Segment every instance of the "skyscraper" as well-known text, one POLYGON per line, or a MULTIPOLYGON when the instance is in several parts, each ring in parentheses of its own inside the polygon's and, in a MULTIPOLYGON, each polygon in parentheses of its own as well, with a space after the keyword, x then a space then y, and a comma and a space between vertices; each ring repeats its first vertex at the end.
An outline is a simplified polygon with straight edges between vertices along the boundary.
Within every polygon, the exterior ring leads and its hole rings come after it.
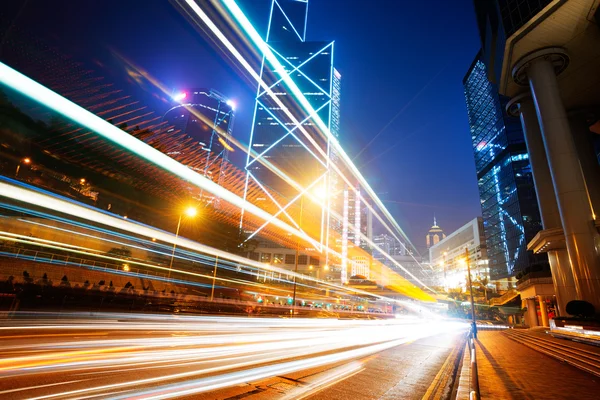
POLYGON ((544 257, 534 256, 527 249, 527 244, 540 229, 540 219, 528 156, 519 120, 508 115, 505 110, 507 99, 499 95, 497 87, 488 80, 487 71, 480 52, 473 62, 463 81, 476 168, 489 261, 491 279, 496 280, 511 277, 527 268, 532 263, 544 261, 544 257))
POLYGON ((434 221, 433 225, 428 232, 426 236, 426 242, 427 248, 429 248, 444 239, 446 236, 442 229, 437 225, 437 221, 434 215, 434 221))
MULTIPOLYGON (((289 222, 297 223, 301 230, 311 229, 315 238, 314 247, 318 250, 327 245, 329 224, 329 204, 340 200, 334 197, 342 193, 331 189, 339 184, 332 178, 330 165, 335 158, 330 149, 329 136, 320 130, 315 120, 316 115, 327 125, 333 136, 337 136, 339 128, 340 75, 333 67, 334 42, 306 41, 306 28, 308 8, 308 0, 272 0, 269 24, 265 40, 281 67, 273 68, 272 62, 264 59, 260 77, 268 89, 261 85, 257 92, 253 125, 250 140, 250 150, 246 164, 247 182, 257 184, 264 193, 257 202, 258 206, 289 222), (290 84, 290 79, 308 101, 313 112, 300 105, 290 84), (314 201, 314 197, 320 197, 318 192, 325 192, 326 196, 321 196, 322 201, 314 201)), ((245 225, 242 215, 242 227, 249 234, 257 233, 269 224, 253 228, 245 225)))
MULTIPOLYGON (((229 141, 232 131, 234 119, 234 104, 217 91, 210 89, 187 89, 174 96, 175 105, 164 114, 163 121, 167 123, 167 133, 184 133, 188 139, 200 145, 205 154, 203 155, 204 161, 199 171, 206 176, 213 174, 213 164, 219 164, 224 165, 228 157, 228 152, 231 147, 229 141)), ((181 142, 176 148, 172 149, 170 155, 178 155, 177 159, 184 160, 190 157, 197 157, 197 154, 186 154, 186 142, 181 142)), ((209 176, 214 180, 218 182, 223 171, 219 168, 219 176, 209 176)))

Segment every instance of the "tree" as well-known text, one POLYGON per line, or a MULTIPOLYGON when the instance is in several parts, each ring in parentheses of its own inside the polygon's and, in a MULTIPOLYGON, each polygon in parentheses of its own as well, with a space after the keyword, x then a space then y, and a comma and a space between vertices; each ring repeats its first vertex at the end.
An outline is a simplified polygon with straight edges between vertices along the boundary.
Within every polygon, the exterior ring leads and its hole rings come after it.
POLYGON ((487 286, 489 283, 489 279, 486 277, 478 276, 475 282, 484 292, 484 294, 486 302, 488 301, 488 297, 487 286))

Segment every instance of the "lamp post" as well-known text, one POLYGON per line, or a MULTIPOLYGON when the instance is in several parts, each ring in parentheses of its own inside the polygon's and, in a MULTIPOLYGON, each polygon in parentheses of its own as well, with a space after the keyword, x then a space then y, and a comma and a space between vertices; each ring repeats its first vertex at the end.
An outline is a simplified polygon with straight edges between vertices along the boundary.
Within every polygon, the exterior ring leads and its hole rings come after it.
MULTIPOLYGON (((173 245, 172 254, 169 266, 168 277, 169 280, 173 263, 174 260, 174 256, 176 248, 176 240, 173 245)), ((188 207, 185 211, 186 216, 191 217, 193 217, 197 215, 197 209, 193 207, 188 207)), ((176 231, 175 239, 177 239, 179 235, 179 232, 183 215, 183 214, 184 213, 180 214, 176 231)))
POLYGON ((212 302, 214 298, 214 294, 215 288, 216 279, 218 263, 218 254, 215 259, 214 271, 213 276, 212 286, 211 295, 210 301, 212 302))
POLYGON ((19 161, 19 162, 17 166, 15 174, 15 178, 17 178, 20 170, 21 164, 22 163, 28 165, 31 163, 31 159, 27 157, 19 161))
MULTIPOLYGON (((295 315, 296 303, 297 281, 298 263, 299 253, 300 241, 300 237, 297 237, 296 249, 295 258, 295 265, 294 272, 295 272, 293 280, 293 300, 291 312, 291 319, 295 315)), ((302 230, 303 205, 303 200, 304 196, 300 196, 300 211, 299 226, 300 230, 302 230)))
MULTIPOLYGON (((291 315, 293 317, 296 307, 296 300, 297 282, 298 263, 300 243, 300 236, 297 239, 296 247, 294 275, 293 286, 293 302, 292 306, 291 315)), ((300 196, 300 216, 298 225, 301 232, 302 230, 303 209, 304 203, 304 194, 300 196)), ((327 197, 327 188, 324 188, 324 190, 320 190, 314 193, 314 194, 319 200, 324 201, 327 197)))
POLYGON ((477 336, 477 332, 475 312, 472 281, 471 276, 470 264, 469 259, 469 253, 468 248, 465 248, 465 261, 467 266, 468 280, 470 292, 471 305, 472 319, 472 330, 473 336, 476 340, 477 336))

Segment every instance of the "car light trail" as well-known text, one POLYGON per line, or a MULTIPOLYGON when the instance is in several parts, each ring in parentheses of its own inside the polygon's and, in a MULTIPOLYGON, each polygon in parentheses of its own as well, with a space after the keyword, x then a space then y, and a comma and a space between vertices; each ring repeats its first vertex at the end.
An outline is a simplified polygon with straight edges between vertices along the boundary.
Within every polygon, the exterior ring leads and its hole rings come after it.
POLYGON ((3 321, 0 326, 0 394, 9 393, 31 399, 114 398, 164 399, 199 393, 345 361, 348 365, 337 367, 309 386, 291 393, 295 397, 303 397, 359 372, 363 368, 360 359, 381 351, 422 338, 442 333, 449 334, 465 331, 468 327, 462 323, 408 318, 397 320, 261 319, 226 317, 186 317, 110 314, 91 316, 83 313, 61 314, 60 321, 47 314, 20 315, 18 320, 3 321), (44 378, 45 385, 29 385, 32 377, 44 378), (29 333, 21 337, 13 334, 25 330, 29 333), (7 385, 12 385, 11 392, 2 391, 7 385), (57 380, 67 381, 59 386, 57 380))
POLYGON ((316 278, 300 274, 284 269, 258 262, 233 254, 210 247, 134 221, 120 218, 77 202, 53 195, 46 194, 42 191, 27 188, 8 180, 0 180, 0 196, 1 196, 61 213, 108 226, 145 237, 151 237, 164 242, 169 243, 195 251, 209 254, 244 265, 247 265, 262 270, 284 274, 288 276, 295 276, 306 281, 318 283, 335 290, 350 294, 365 295, 396 303, 397 300, 374 294, 362 290, 345 287, 328 282, 317 280, 316 278))
MULTIPOLYGON (((70 101, 6 65, 0 62, 0 82, 35 101, 88 128, 92 131, 119 145, 144 159, 217 196, 228 202, 246 210, 252 214, 264 220, 268 220, 272 217, 269 213, 250 203, 180 163, 120 129, 78 105, 70 101)), ((314 240, 304 233, 292 227, 281 220, 275 219, 272 224, 313 244, 314 240)))

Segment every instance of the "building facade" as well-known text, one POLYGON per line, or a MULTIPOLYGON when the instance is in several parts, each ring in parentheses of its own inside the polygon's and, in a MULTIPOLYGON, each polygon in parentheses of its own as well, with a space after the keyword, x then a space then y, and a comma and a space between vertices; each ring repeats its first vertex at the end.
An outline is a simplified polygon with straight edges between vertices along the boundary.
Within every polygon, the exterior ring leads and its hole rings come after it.
POLYGON ((477 217, 466 224, 457 230, 449 234, 446 238, 430 248, 429 253, 431 264, 435 272, 437 285, 447 289, 467 287, 467 266, 465 261, 468 251, 468 258, 473 279, 490 279, 490 274, 484 230, 484 225, 483 218, 477 217))
MULTIPOLYGON (((184 133, 189 140, 201 145, 204 160, 198 171, 206 176, 214 174, 213 164, 220 164, 224 166, 228 159, 228 154, 231 147, 230 143, 235 115, 233 103, 215 90, 199 88, 201 89, 186 89, 174 97, 175 105, 164 114, 163 121, 167 128, 167 133, 184 133)), ((181 159, 185 159, 187 146, 185 142, 181 142, 176 147, 171 149, 168 155, 181 159)), ((218 182, 221 178, 224 171, 219 168, 219 176, 210 176, 210 178, 218 182)), ((197 155, 187 155, 190 158, 197 155)))
MULTIPOLYGON (((314 248, 320 251, 335 244, 329 243, 330 207, 339 207, 338 214, 342 214, 343 190, 331 174, 331 164, 337 157, 331 152, 330 139, 320 128, 322 120, 334 137, 338 136, 340 112, 339 108, 341 76, 333 66, 334 42, 306 41, 308 1, 272 0, 271 14, 265 39, 278 64, 275 68, 265 60, 261 73, 261 79, 268 88, 261 86, 257 89, 254 117, 250 140, 250 151, 246 162, 247 182, 259 186, 263 193, 254 203, 261 208, 281 218, 288 224, 292 218, 304 231, 309 224, 314 248), (298 97, 304 97, 308 102, 297 101, 298 97)), ((271 224, 255 227, 246 222, 242 213, 242 229, 249 235, 259 234, 262 229, 272 229, 271 224)), ((340 232, 343 226, 341 220, 333 228, 340 232)))
MULTIPOLYGON (((388 234, 384 233, 382 234, 376 235, 373 237, 373 241, 377 247, 381 249, 385 253, 391 256, 403 256, 407 255, 406 246, 394 237, 388 234)), ((380 252, 374 249, 373 254, 374 259, 384 264, 389 265, 390 263, 387 257, 386 257, 380 252)))
POLYGON ((480 196, 491 278, 495 280, 509 278, 524 270, 534 263, 544 262, 543 257, 537 257, 527 250, 527 244, 535 235, 541 226, 530 165, 522 131, 518 119, 508 115, 504 108, 508 100, 498 94, 497 87, 488 80, 486 67, 480 53, 475 59, 463 81, 480 196))
MULTIPOLYGON (((575 299, 586 300, 600 310, 600 250, 597 245, 600 240, 597 216, 600 209, 600 168, 593 143, 598 141, 598 129, 600 117, 600 62, 599 4, 598 0, 498 0, 474 2, 482 45, 483 72, 504 98, 509 99, 505 109, 521 121, 542 223, 540 230, 526 245, 536 254, 547 255, 552 276, 559 314, 565 314, 567 301, 575 299)), ((541 310, 545 308, 549 297, 546 292, 537 295, 541 310)))

